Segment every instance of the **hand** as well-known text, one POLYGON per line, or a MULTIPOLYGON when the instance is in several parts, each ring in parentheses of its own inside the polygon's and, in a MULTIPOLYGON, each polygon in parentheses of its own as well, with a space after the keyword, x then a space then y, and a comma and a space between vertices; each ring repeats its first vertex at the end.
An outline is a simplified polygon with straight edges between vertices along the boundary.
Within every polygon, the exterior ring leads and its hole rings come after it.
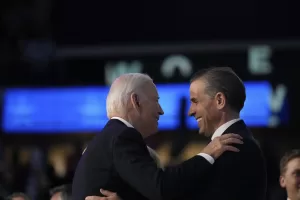
POLYGON ((220 156, 226 151, 239 152, 239 151, 240 150, 233 146, 230 145, 235 144, 243 144, 241 135, 236 134, 225 134, 223 135, 215 138, 205 147, 201 153, 205 153, 211 156, 215 159, 216 159, 220 156))
POLYGON ((107 190, 100 189, 100 192, 107 197, 93 196, 89 196, 84 199, 86 200, 121 200, 121 198, 117 195, 118 194, 107 190))

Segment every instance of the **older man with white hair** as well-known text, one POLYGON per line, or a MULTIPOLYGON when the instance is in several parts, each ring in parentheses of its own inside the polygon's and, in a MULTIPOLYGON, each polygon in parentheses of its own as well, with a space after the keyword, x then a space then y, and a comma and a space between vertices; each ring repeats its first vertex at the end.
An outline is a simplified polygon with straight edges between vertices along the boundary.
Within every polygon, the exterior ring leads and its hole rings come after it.
MULTIPOLYGON (((107 97, 107 115, 110 120, 99 134, 90 142, 77 167, 73 181, 73 200, 83 200, 87 196, 103 196, 98 189, 102 188, 116 193, 124 200, 140 200, 147 199, 154 200, 178 198, 193 190, 195 181, 197 182, 203 177, 209 176, 214 161, 225 151, 232 151, 236 152, 239 150, 229 144, 237 143, 242 144, 241 137, 235 134, 228 134, 214 139, 201 153, 177 166, 170 167, 163 170, 157 165, 151 156, 144 141, 145 138, 157 132, 159 116, 164 114, 159 102, 159 96, 155 85, 152 80, 148 75, 137 73, 123 74, 113 82, 107 97)), ((198 186, 206 183, 200 182, 198 186)))

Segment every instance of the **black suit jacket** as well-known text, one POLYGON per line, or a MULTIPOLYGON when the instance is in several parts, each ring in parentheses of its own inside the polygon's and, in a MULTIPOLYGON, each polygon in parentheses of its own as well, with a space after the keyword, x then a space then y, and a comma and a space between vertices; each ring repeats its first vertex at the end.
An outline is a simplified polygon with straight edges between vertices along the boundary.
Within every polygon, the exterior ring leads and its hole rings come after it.
POLYGON ((241 152, 225 152, 221 157, 216 160, 213 166, 213 172, 211 173, 206 181, 205 187, 200 187, 194 191, 190 197, 185 199, 214 200, 265 200, 266 196, 267 178, 265 162, 260 148, 250 132, 247 128, 244 122, 240 120, 229 127, 223 134, 232 133, 242 135, 244 144, 240 145, 235 145, 241 152))
POLYGON ((200 180, 209 175, 212 168, 211 164, 201 156, 196 156, 176 167, 167 168, 163 171, 159 168, 151 157, 144 141, 140 133, 134 129, 128 127, 120 121, 116 119, 111 119, 104 128, 90 143, 81 158, 78 164, 73 181, 72 192, 73 200, 84 200, 86 196, 93 195, 100 196, 100 187, 117 193, 124 200, 139 200, 148 199, 152 200, 171 199, 194 191, 196 186, 202 185, 203 187, 206 183, 200 180))

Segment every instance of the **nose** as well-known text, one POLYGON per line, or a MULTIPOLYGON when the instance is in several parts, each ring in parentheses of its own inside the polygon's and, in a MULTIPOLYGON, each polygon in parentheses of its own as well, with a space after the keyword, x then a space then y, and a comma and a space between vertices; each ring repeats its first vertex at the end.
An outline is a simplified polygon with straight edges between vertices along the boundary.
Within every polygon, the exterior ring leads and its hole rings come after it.
POLYGON ((194 116, 195 115, 195 111, 193 109, 191 104, 188 112, 188 116, 194 116))
POLYGON ((159 113, 158 111, 159 115, 164 115, 164 112, 160 104, 159 107, 159 113))

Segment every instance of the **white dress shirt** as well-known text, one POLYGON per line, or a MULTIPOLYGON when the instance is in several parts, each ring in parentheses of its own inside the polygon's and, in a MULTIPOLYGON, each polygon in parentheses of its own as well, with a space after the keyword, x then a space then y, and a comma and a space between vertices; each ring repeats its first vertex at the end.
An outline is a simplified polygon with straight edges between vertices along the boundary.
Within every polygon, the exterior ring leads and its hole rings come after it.
MULTIPOLYGON (((148 148, 148 152, 149 150, 150 154, 155 161, 159 161, 159 163, 156 164, 160 167, 163 165, 161 165, 160 160, 157 154, 154 150, 147 146, 148 148)), ((209 162, 212 164, 214 163, 214 159, 209 155, 204 153, 200 153, 199 155, 198 153, 198 156, 202 156, 203 157, 209 162)), ((134 128, 129 122, 119 117, 113 117, 110 119, 115 119, 119 120, 125 124, 125 125, 129 127, 134 128)))

